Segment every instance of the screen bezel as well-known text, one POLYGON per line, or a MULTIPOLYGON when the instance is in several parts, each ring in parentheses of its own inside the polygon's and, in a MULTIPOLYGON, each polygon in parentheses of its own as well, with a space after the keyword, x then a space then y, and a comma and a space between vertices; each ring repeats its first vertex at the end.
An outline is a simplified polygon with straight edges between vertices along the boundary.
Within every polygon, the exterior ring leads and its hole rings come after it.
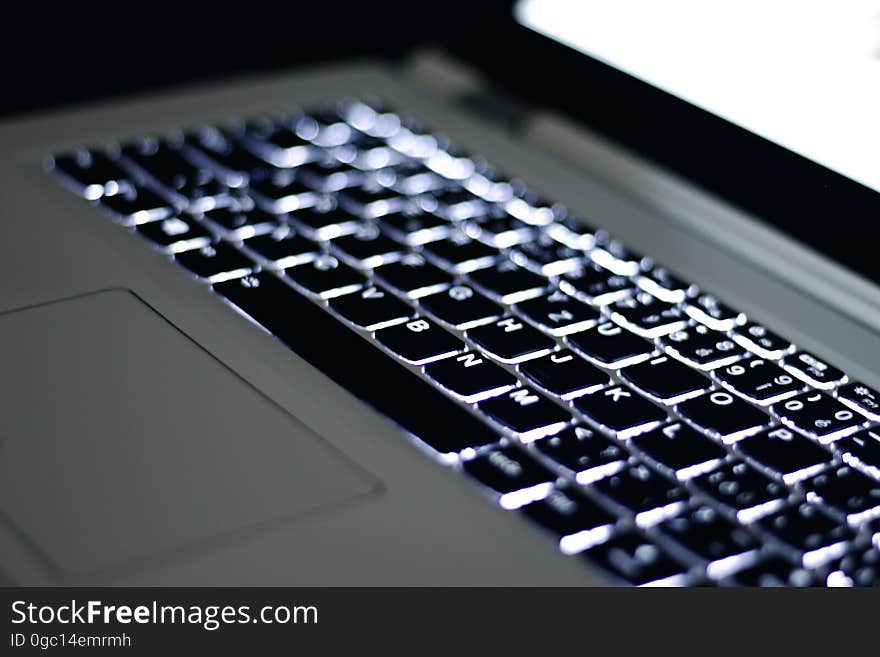
POLYGON ((876 247, 880 217, 880 193, 732 123, 600 61, 516 23, 511 2, 500 8, 488 34, 455 45, 453 52, 484 72, 496 87, 531 106, 551 108, 664 167, 759 218, 763 222, 809 246, 856 273, 880 285, 880 259, 876 247))

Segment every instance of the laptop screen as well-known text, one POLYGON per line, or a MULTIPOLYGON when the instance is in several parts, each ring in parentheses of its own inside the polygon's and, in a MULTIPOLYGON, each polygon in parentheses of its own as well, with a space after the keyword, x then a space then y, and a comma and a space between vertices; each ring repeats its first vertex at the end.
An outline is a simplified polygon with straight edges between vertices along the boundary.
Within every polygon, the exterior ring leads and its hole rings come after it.
POLYGON ((519 23, 661 89, 879 192, 880 186, 880 0, 837 0, 833 2, 794 0, 741 0, 719 4, 690 0, 617 0, 610 2, 595 0, 520 0, 515 9, 519 23))

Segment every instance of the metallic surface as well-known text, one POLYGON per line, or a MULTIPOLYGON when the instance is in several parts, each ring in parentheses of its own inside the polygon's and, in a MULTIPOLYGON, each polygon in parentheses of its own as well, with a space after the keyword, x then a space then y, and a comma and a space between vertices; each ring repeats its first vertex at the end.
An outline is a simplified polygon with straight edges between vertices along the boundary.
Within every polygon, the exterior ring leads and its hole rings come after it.
MULTIPOLYGON (((579 559, 560 555, 548 538, 513 514, 501 511, 457 475, 426 458, 388 422, 242 318, 181 272, 44 174, 41 161, 49 153, 84 144, 103 144, 146 133, 164 133, 201 122, 228 122, 250 114, 352 96, 378 95, 399 111, 410 112, 447 133, 464 148, 483 155, 636 247, 641 248, 808 349, 813 349, 876 387, 880 381, 880 338, 866 325, 843 318, 841 314, 699 237, 692 228, 665 220, 660 198, 654 207, 614 191, 602 182, 455 110, 411 81, 400 81, 379 65, 366 64, 298 73, 20 121, 0 127, 0 172, 5 182, 0 208, 4 230, 0 312, 114 287, 132 290, 182 332, 379 481, 383 491, 358 504, 312 514, 261 534, 202 544, 198 550, 135 568, 62 576, 38 558, 34 537, 11 531, 9 516, 27 512, 28 499, 0 502, 0 552, 5 575, 17 583, 210 584, 299 585, 587 584, 600 582, 579 559)), ((41 344, 30 339, 9 357, 26 360, 41 344)), ((195 372, 201 394, 211 393, 212 378, 195 372)), ((40 463, 18 464, 40 478, 40 463)), ((52 414, 51 398, 39 411, 52 414)), ((242 455, 251 448, 243 436, 242 455)), ((248 483, 229 481, 229 488, 248 483)))

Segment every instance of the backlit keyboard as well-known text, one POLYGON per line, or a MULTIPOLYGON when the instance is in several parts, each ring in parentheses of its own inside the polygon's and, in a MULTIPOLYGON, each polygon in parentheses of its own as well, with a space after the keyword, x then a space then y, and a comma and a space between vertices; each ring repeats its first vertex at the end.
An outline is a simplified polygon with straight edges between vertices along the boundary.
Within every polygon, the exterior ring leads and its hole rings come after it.
POLYGON ((215 294, 394 422, 438 461, 461 471, 501 507, 543 527, 559 551, 603 569, 617 581, 639 585, 878 585, 880 569, 880 394, 705 291, 538 194, 416 122, 372 103, 351 100, 309 112, 259 117, 232 128, 205 126, 168 137, 151 136, 110 148, 82 149, 49 158, 49 167, 66 185, 211 289, 215 294))

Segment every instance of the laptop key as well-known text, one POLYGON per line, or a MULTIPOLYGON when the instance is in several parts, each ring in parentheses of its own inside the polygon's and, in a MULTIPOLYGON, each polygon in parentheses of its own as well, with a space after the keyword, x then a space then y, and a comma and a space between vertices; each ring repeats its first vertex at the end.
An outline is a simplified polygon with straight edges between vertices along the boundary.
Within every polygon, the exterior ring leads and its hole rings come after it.
POLYGON ((569 247, 577 250, 586 251, 592 248, 596 241, 594 229, 579 219, 570 215, 568 215, 548 225, 545 230, 548 235, 556 241, 569 247))
POLYGON ((477 352, 468 352, 432 363, 425 367, 425 373, 444 388, 468 403, 476 403, 504 393, 516 386, 518 381, 513 375, 477 352))
POLYGON ((422 196, 417 199, 419 205, 451 220, 460 221, 480 215, 486 210, 486 205, 483 200, 463 188, 452 188, 440 189, 431 194, 422 196))
POLYGON ((503 202, 511 200, 514 195, 514 191, 513 186, 503 175, 484 164, 480 166, 478 172, 461 182, 467 189, 487 201, 494 202, 503 202))
POLYGON ((724 333, 712 330, 701 324, 673 332, 661 338, 660 343, 667 353, 699 369, 708 370, 735 362, 745 355, 745 350, 740 347, 724 333))
POLYGON ((570 414, 556 404, 529 388, 521 387, 478 404, 479 410, 516 434, 521 441, 528 442, 557 432, 572 420, 570 414))
POLYGON ((254 263, 242 253, 226 242, 218 242, 196 249, 177 254, 174 259, 181 265, 200 278, 213 282, 247 274, 252 268, 254 263))
POLYGON ((420 245, 445 238, 451 234, 452 226, 448 220, 431 213, 406 213, 398 212, 384 215, 377 220, 378 225, 393 238, 408 245, 420 245))
POLYGON ((853 550, 839 561, 829 566, 829 573, 826 579, 826 586, 842 587, 875 587, 880 586, 880 550, 874 547, 862 547, 853 550))
POLYGON ((679 403, 676 408, 685 419, 727 444, 733 443, 759 431, 770 422, 770 417, 760 410, 728 392, 719 390, 679 403))
POLYGON ((259 230, 265 229, 267 232, 278 226, 279 220, 277 216, 257 208, 243 208, 230 206, 208 210, 204 213, 204 217, 221 228, 232 233, 241 238, 253 236, 259 230))
POLYGON ((96 200, 103 196, 111 196, 127 190, 132 186, 131 176, 103 152, 81 149, 71 153, 51 157, 51 166, 53 171, 60 172, 65 178, 68 186, 73 187, 76 193, 89 200, 96 200))
POLYGON ((790 561, 779 556, 771 556, 764 559, 755 565, 744 569, 736 573, 734 582, 740 586, 755 587, 807 587, 816 585, 816 579, 811 573, 802 567, 793 565, 790 561))
POLYGON ((402 323, 410 319, 414 314, 412 308, 384 289, 374 286, 369 286, 355 293, 341 296, 330 300, 329 305, 331 309, 349 321, 367 330, 373 331, 402 323))
POLYGON ((458 147, 450 143, 445 136, 434 136, 435 148, 426 159, 427 166, 449 179, 462 180, 471 176, 475 170, 475 162, 470 158, 458 147))
POLYGON ((472 194, 461 187, 450 183, 450 180, 463 181, 470 177, 476 171, 476 165, 473 159, 456 147, 449 144, 447 137, 418 134, 419 130, 408 135, 415 142, 422 140, 429 140, 418 145, 414 143, 407 145, 401 144, 393 138, 388 141, 412 157, 424 159, 425 166, 448 181, 438 202, 442 199, 442 206, 454 206, 471 203, 474 199, 472 194), (421 153, 413 152, 413 146, 417 150, 426 149, 421 153))
POLYGON ((573 426, 535 443, 536 449, 559 465, 573 472, 578 483, 587 484, 620 471, 625 465, 629 455, 622 447, 608 438, 583 426, 573 426))
POLYGON ((642 289, 661 300, 671 303, 679 303, 685 300, 690 293, 694 291, 694 287, 663 267, 655 266, 644 272, 637 280, 637 283, 642 289))
POLYGON ((701 506, 680 516, 664 521, 658 529, 705 562, 708 576, 716 580, 726 576, 735 571, 751 564, 757 556, 759 544, 756 538, 743 527, 720 516, 713 508, 701 506))
POLYGON ((278 214, 296 211, 311 207, 318 201, 320 194, 304 182, 298 177, 276 175, 271 178, 251 181, 250 189, 257 204, 267 211, 278 214))
POLYGON ((146 173, 166 190, 191 200, 202 198, 223 196, 227 190, 226 186, 214 179, 212 171, 208 168, 196 166, 184 157, 181 152, 164 141, 148 138, 121 147, 121 154, 124 161, 135 166, 146 173))
POLYGON ((802 351, 784 358, 783 367, 790 373, 814 387, 825 390, 831 390, 839 384, 847 383, 848 377, 839 369, 818 358, 809 352, 802 351))
POLYGON ((632 294, 634 290, 631 280, 627 277, 619 275, 598 266, 588 266, 563 275, 559 282, 560 288, 566 293, 582 301, 598 306, 603 306, 615 302, 632 294))
POLYGON ((419 304, 427 312, 437 319, 460 330, 464 330, 488 323, 500 317, 504 313, 502 308, 468 286, 464 285, 455 285, 444 291, 421 298, 419 304))
POLYGON ((687 583, 687 567, 663 551, 653 542, 634 532, 627 532, 611 539, 604 543, 583 552, 584 557, 593 565, 597 565, 623 581, 636 586, 681 586, 687 583))
POLYGON ((268 178, 274 168, 243 147, 238 140, 238 136, 232 132, 206 126, 184 136, 181 146, 182 153, 190 160, 200 165, 210 167, 229 187, 240 188, 252 180, 268 178))
POLYGON ((512 215, 534 226, 546 226, 552 223, 565 212, 563 208, 532 190, 520 188, 514 185, 514 197, 503 204, 512 215))
POLYGON ((170 217, 175 211, 171 204, 163 198, 145 187, 137 186, 131 186, 122 193, 111 196, 101 197, 99 201, 100 206, 105 209, 120 223, 126 226, 137 226, 170 217))
POLYGON ((320 254, 320 247, 314 242, 300 235, 288 227, 283 227, 272 232, 247 239, 243 242, 244 246, 279 268, 288 268, 314 260, 320 254))
POLYGON ((706 495, 733 511, 741 522, 749 522, 781 507, 789 492, 783 484, 765 475, 743 461, 724 464, 715 470, 692 479, 695 486, 706 495))
POLYGON ((640 390, 653 398, 666 404, 674 404, 700 394, 711 386, 710 380, 697 371, 666 355, 620 369, 620 376, 640 390))
POLYGON ((835 447, 839 450, 844 461, 851 466, 867 471, 873 475, 876 479, 880 480, 880 428, 873 428, 864 430, 835 443, 835 447))
POLYGON ((583 258, 583 253, 559 243, 545 235, 539 235, 537 239, 520 243, 514 247, 512 258, 520 265, 545 276, 557 276, 582 266, 583 258))
POLYGON ((346 124, 335 109, 329 108, 323 110, 310 112, 307 116, 303 116, 297 123, 297 130, 299 134, 313 143, 326 148, 340 146, 355 140, 359 133, 350 126, 346 124))
POLYGON ((713 375, 723 386, 737 393, 752 402, 764 406, 772 404, 795 395, 803 389, 803 383, 792 376, 773 363, 759 358, 751 358, 723 367, 714 370, 713 375))
POLYGON ((507 363, 518 363, 545 355, 555 347, 555 342, 536 329, 524 323, 517 318, 508 316, 489 324, 470 329, 466 333, 467 337, 478 345, 496 360, 507 363))
POLYGON ((590 258, 599 265, 621 276, 636 276, 641 270, 644 257, 626 246, 619 240, 610 236, 604 231, 598 231, 596 235, 596 245, 589 253, 590 258))
POLYGON ((431 242, 425 245, 423 251, 428 258, 443 267, 452 270, 458 274, 466 273, 490 266, 498 259, 499 253, 497 249, 462 235, 454 235, 447 238, 431 242))
POLYGON ((189 218, 176 216, 143 224, 139 224, 136 228, 137 232, 165 252, 174 253, 205 246, 211 242, 212 236, 205 228, 193 219, 189 218))
POLYGON ((873 518, 880 516, 880 482, 852 468, 845 466, 819 474, 803 484, 809 500, 822 503, 844 518, 853 527, 873 518))
POLYGON ((399 357, 415 365, 421 365, 453 355, 460 352, 464 351, 465 345, 454 336, 427 319, 421 318, 416 318, 405 323, 375 331, 375 339, 399 357))
POLYGON ((712 470, 720 465, 727 455, 724 448, 682 422, 674 422, 632 438, 632 444, 639 450, 668 470, 679 480, 685 480, 712 470))
POLYGON ((810 391, 773 405, 771 410, 785 424, 825 444, 830 443, 856 431, 864 424, 865 418, 826 394, 816 391, 810 391))
POLYGON ((363 186, 350 187, 339 192, 339 201, 340 205, 353 213, 366 218, 376 218, 402 209, 406 203, 406 199, 394 190, 377 185, 365 185, 363 186))
POLYGON ((522 507, 521 512, 557 537, 560 550, 566 554, 574 554, 604 542, 611 534, 616 521, 615 517, 575 488, 556 488, 545 498, 522 507))
POLYGON ((593 423, 606 430, 615 433, 618 438, 627 438, 649 430, 667 419, 666 412, 629 389, 622 386, 615 386, 574 399, 574 407, 593 423))
POLYGON ((837 392, 838 399, 844 404, 857 411, 869 419, 875 421, 880 421, 880 392, 860 382, 853 382, 839 388, 837 392))
POLYGON ((519 244, 533 240, 536 236, 536 230, 527 224, 509 215, 501 217, 491 217, 469 223, 465 229, 467 233, 485 244, 501 249, 509 248, 519 244))
POLYGON ((685 312, 695 320, 717 331, 728 331, 746 323, 747 319, 744 313, 739 312, 720 301, 714 296, 707 294, 702 294, 685 304, 685 312))
POLYGON ((610 383, 609 375, 568 350, 560 350, 537 359, 531 360, 519 366, 520 371, 535 384, 548 391, 565 399, 570 399, 593 391, 610 383))
POLYGON ((497 301, 504 304, 514 304, 542 295, 548 286, 548 279, 518 266, 508 260, 504 260, 498 265, 473 272, 468 275, 470 282, 483 292, 497 301))
POLYGON ((654 350, 654 344, 610 322, 605 322, 589 330, 567 336, 566 340, 567 344, 579 353, 593 361, 605 367, 618 368, 644 361, 650 358, 654 350))
POLYGON ((412 299, 416 299, 436 293, 449 287, 453 281, 452 277, 445 271, 429 263, 418 254, 409 254, 398 261, 383 265, 374 270, 375 276, 392 288, 412 299))
POLYGON ((312 142, 326 148, 350 143, 361 144, 365 142, 372 142, 373 138, 352 128, 346 121, 343 110, 337 105, 326 104, 309 110, 307 114, 302 116, 297 123, 297 132, 312 142))
POLYGON ((230 194, 230 190, 219 180, 213 178, 205 182, 201 182, 191 185, 187 185, 176 190, 180 195, 186 199, 187 205, 190 212, 198 212, 228 204, 234 200, 230 194))
POLYGON ((764 326, 754 322, 749 322, 744 325, 736 327, 732 333, 733 339, 742 346, 761 357, 770 360, 777 360, 794 350, 794 345, 788 340, 771 331, 764 326))
POLYGON ((251 276, 215 284, 213 289, 283 343, 342 385, 439 453, 446 454, 498 442, 498 433, 458 403, 439 393, 436 388, 366 341, 357 338, 334 317, 271 274, 262 272, 251 276), (400 392, 395 395, 387 395, 389 389, 400 392), (327 349, 328 344, 334 345, 332 350, 327 349))
POLYGON ((642 464, 630 466, 614 475, 600 480, 592 486, 612 501, 634 515, 636 524, 643 527, 654 525, 681 512, 685 508, 689 495, 685 489, 668 481, 642 464))
POLYGON ((297 172, 310 187, 323 192, 336 192, 353 185, 361 184, 364 178, 364 174, 352 167, 335 159, 321 159, 298 167, 297 172))
POLYGON ((356 291, 364 287, 368 283, 363 275, 331 255, 323 254, 313 260, 284 270, 285 275, 302 288, 324 299, 328 299, 356 291))
POLYGON ((166 141, 150 137, 145 137, 122 145, 120 149, 120 161, 131 167, 132 165, 149 175, 164 187, 171 190, 176 190, 201 178, 207 179, 210 174, 187 160, 166 141))
POLYGON ((292 126, 284 123, 267 120, 254 121, 248 124, 244 137, 244 142, 248 148, 266 161, 277 167, 295 167, 313 160, 318 156, 319 150, 313 146, 303 137, 298 134, 292 126))
POLYGON ((591 306, 576 300, 556 290, 551 294, 524 301, 516 304, 516 311, 530 322, 554 336, 562 336, 588 329, 596 325, 600 318, 600 312, 591 306))
POLYGON ((522 450, 511 447, 502 447, 463 462, 462 466, 465 472, 499 495, 499 502, 502 507, 508 509, 515 509, 543 498, 551 491, 556 475, 522 450))
POLYGON ((362 269, 374 268, 400 259, 403 255, 401 245, 370 227, 349 235, 339 237, 331 242, 330 247, 333 252, 351 264, 362 269))
POLYGON ((289 220, 306 236, 317 241, 321 241, 333 239, 356 232, 363 228, 363 223, 359 218, 352 215, 342 208, 333 206, 329 204, 322 204, 317 207, 300 209, 290 215, 289 220))
POLYGON ((814 568, 841 556, 846 552, 848 543, 853 537, 849 529, 821 511, 813 504, 806 503, 784 509, 765 517, 758 521, 761 528, 770 533, 787 546, 790 558, 797 560, 806 568, 814 568))
POLYGON ((686 326, 686 318, 678 306, 659 300, 647 294, 643 293, 619 301, 609 306, 612 320, 631 331, 646 338, 653 339, 680 330, 686 326))
POLYGON ((405 161, 401 163, 383 170, 381 174, 389 177, 386 185, 406 195, 416 195, 437 190, 443 187, 446 181, 421 163, 410 161, 405 161))
POLYGON ((820 471, 830 464, 832 456, 828 450, 784 427, 776 427, 740 441, 737 445, 737 450, 763 467, 776 473, 788 485, 806 478, 820 471))
POLYGON ((357 168, 363 171, 372 172, 383 170, 397 165, 405 160, 402 154, 391 148, 371 139, 367 138, 360 143, 347 145, 340 149, 335 149, 335 156, 357 168))

